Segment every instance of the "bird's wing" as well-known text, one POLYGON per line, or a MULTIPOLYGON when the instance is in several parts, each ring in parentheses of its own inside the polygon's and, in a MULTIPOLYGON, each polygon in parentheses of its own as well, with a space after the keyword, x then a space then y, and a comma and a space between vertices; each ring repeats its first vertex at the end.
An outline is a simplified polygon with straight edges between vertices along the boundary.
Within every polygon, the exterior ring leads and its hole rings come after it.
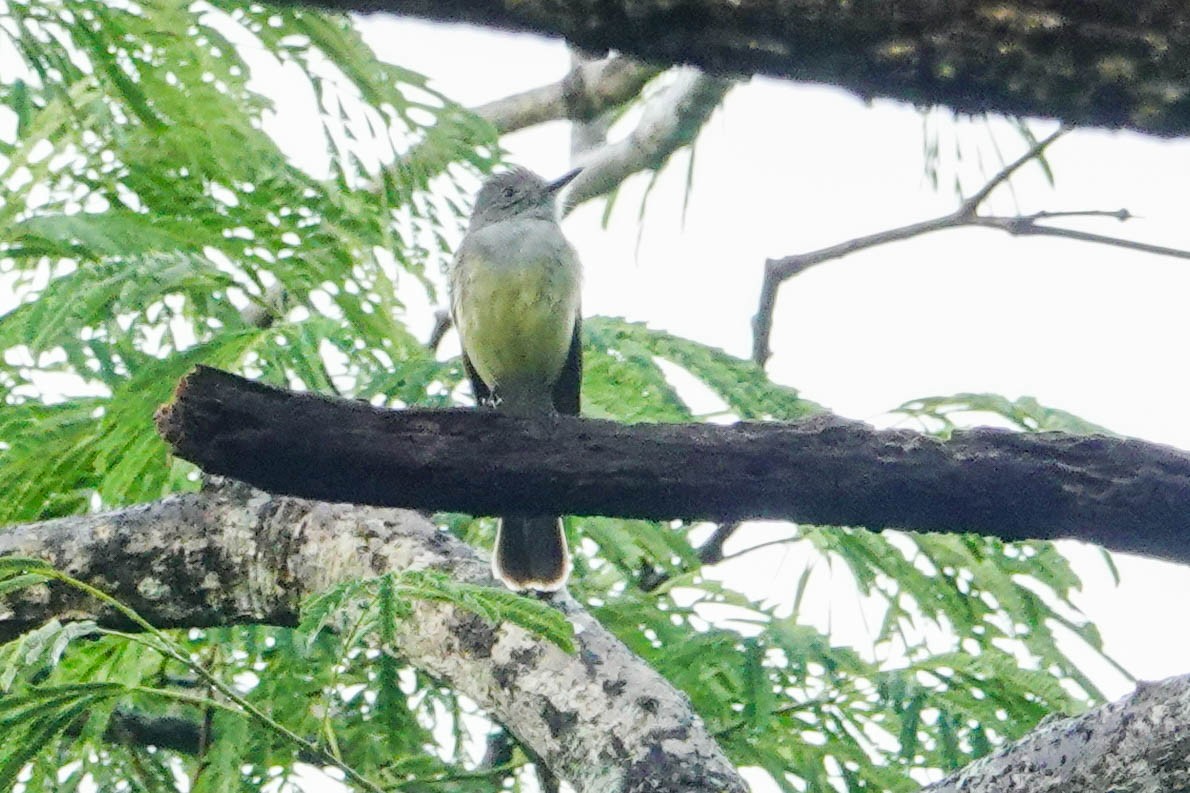
POLYGON ((552 394, 554 407, 560 414, 579 415, 581 400, 580 396, 582 373, 582 340, 581 325, 581 309, 576 318, 570 346, 566 361, 558 378, 554 385, 552 394))
POLYGON ((465 372, 471 383, 477 405, 481 406, 490 405, 492 397, 491 391, 487 385, 478 374, 475 370, 465 350, 462 352, 462 361, 465 372))
POLYGON ((477 405, 482 406, 491 404, 492 396, 491 390, 478 374, 469 357, 466 345, 466 341, 461 334, 458 319, 458 306, 462 299, 463 285, 461 259, 467 252, 466 238, 452 261, 449 272, 452 320, 455 324, 456 332, 460 332, 460 340, 462 347, 462 361, 465 373, 471 383, 477 405))

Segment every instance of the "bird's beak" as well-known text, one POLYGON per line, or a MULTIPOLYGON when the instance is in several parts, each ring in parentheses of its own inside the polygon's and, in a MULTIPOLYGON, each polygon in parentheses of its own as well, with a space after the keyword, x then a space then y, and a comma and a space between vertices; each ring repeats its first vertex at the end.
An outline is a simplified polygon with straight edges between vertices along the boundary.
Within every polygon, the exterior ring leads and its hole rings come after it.
POLYGON ((550 194, 557 194, 563 188, 571 182, 582 172, 583 168, 578 168, 569 172, 552 182, 548 184, 547 189, 550 194))

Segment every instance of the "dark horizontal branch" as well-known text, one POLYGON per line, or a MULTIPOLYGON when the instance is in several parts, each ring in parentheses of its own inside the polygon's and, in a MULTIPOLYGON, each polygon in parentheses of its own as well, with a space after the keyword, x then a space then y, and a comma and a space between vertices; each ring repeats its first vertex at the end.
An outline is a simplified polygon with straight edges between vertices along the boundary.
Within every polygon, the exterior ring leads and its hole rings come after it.
POLYGON ((591 52, 617 51, 658 64, 686 63, 728 75, 760 73, 842 86, 864 97, 884 96, 918 104, 941 104, 966 113, 994 113, 1057 118, 1069 124, 1132 128, 1168 136, 1190 133, 1190 5, 1166 0, 1102 0, 1082 2, 1023 0, 1014 3, 917 1, 841 3, 830 0, 682 0, 611 0, 564 3, 542 0, 272 0, 277 4, 314 4, 342 10, 377 10, 448 22, 463 22, 565 37, 573 45, 591 52))
POLYGON ((212 472, 238 478, 270 491, 325 500, 490 514, 532 512, 721 520, 771 518, 823 524, 989 534, 1009 540, 1073 537, 1114 549, 1190 563, 1190 453, 1127 438, 979 429, 955 433, 947 442, 907 430, 876 430, 865 424, 826 415, 795 423, 683 424, 625 424, 566 416, 535 420, 475 409, 387 411, 362 403, 284 391, 201 366, 181 382, 174 402, 159 413, 158 428, 177 454, 212 472))

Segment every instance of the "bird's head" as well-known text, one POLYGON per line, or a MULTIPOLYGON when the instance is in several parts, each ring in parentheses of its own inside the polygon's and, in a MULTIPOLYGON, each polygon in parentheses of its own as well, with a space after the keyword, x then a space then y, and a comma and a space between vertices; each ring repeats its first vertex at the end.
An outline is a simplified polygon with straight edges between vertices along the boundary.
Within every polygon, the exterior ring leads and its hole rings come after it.
POLYGON ((492 176, 484 183, 477 195, 469 227, 473 229, 496 222, 518 217, 538 217, 551 220, 557 217, 557 198, 560 191, 580 173, 581 169, 573 170, 553 182, 548 182, 530 170, 518 166, 492 176))

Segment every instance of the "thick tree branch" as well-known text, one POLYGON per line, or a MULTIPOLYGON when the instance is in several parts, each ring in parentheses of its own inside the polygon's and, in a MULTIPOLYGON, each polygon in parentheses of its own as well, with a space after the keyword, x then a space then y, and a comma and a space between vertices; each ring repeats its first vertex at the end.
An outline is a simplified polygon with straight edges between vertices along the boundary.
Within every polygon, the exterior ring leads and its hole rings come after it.
POLYGON ((1155 683, 1141 683, 1130 696, 1073 718, 1048 719, 1025 738, 967 766, 958 773, 923 789, 923 793, 1110 793, 1117 791, 1178 791, 1190 790, 1190 675, 1155 683))
MULTIPOLYGON (((324 504, 274 496, 232 485, 103 514, 12 527, 0 535, 0 553, 45 557, 82 579, 135 603, 155 622, 185 626, 268 622, 294 625, 301 598, 341 580, 395 570, 434 567, 470 582, 490 582, 486 565, 468 548, 412 512, 324 504)), ((744 791, 743 783, 732 773, 684 699, 564 596, 557 603, 581 628, 575 638, 581 649, 573 657, 509 625, 491 626, 446 604, 419 604, 398 630, 401 656, 476 699, 581 791, 744 791)), ((925 789, 932 793, 1039 793, 1065 791, 1101 793, 1123 789, 1180 790, 1190 781, 1190 677, 1142 684, 1129 697, 1074 718, 1048 720, 1027 737, 925 789)), ((94 602, 57 589, 38 588, 8 596, 0 608, 0 639, 52 617, 120 624, 110 611, 96 611, 94 602)), ((118 711, 105 737, 110 741, 155 745, 189 753, 199 748, 199 725, 182 719, 118 711)))
MULTIPOLYGON (((1058 118, 1069 124, 1132 128, 1169 136, 1190 133, 1190 5, 1162 0, 1075 2, 1040 1, 941 3, 930 0, 904 0, 894 3, 841 3, 824 0, 683 0, 614 0, 559 3, 546 0, 491 2, 484 0, 315 0, 316 4, 335 9, 377 10, 449 22, 462 22, 562 36, 574 45, 594 53, 615 50, 656 64, 692 64, 714 73, 734 75, 760 73, 843 86, 865 97, 884 96, 918 104, 941 104, 965 113, 994 113, 1058 118)), ((309 0, 274 0, 279 6, 309 0)))
POLYGON ((1111 210, 1043 211, 1025 215, 1005 216, 981 215, 979 209, 993 191, 1027 163, 1039 158, 1066 130, 1060 129, 1037 143, 1016 160, 1006 166, 952 212, 942 216, 863 236, 817 250, 766 261, 757 311, 753 319, 753 337, 752 360, 763 368, 771 355, 771 334, 778 292, 784 282, 815 266, 867 249, 948 229, 975 227, 999 230, 1017 236, 1049 236, 1088 242, 1147 253, 1190 259, 1190 251, 1135 241, 1125 238, 1046 225, 1044 221, 1065 218, 1113 218, 1122 222, 1134 217, 1127 209, 1111 210))
POLYGON ((597 116, 634 98, 645 84, 661 71, 657 67, 645 65, 621 56, 615 56, 599 60, 579 62, 562 80, 507 97, 473 108, 473 112, 491 123, 501 135, 550 121, 564 119, 580 122, 589 121, 597 116))
MULTIPOLYGON (((157 623, 198 626, 260 622, 294 625, 302 597, 345 579, 431 566, 470 583, 490 583, 486 565, 472 551, 419 516, 406 511, 306 502, 231 485, 113 512, 11 527, 0 535, 0 553, 46 558, 91 584, 108 588, 157 623)), ((399 627, 398 644, 402 657, 476 699, 582 793, 613 791, 744 791, 744 787, 689 709, 688 702, 563 595, 556 603, 577 623, 578 654, 570 656, 510 625, 493 626, 443 603, 420 603, 399 627)), ((1129 697, 1074 718, 1046 720, 1033 734, 925 789, 931 793, 1042 793, 1074 790, 1097 793, 1126 789, 1183 790, 1190 777, 1190 676, 1141 686, 1129 697)), ((93 619, 120 626, 115 616, 72 592, 38 587, 0 600, 0 640, 44 619, 93 619)), ((193 752, 200 744, 198 723, 118 711, 105 739, 193 752)))
MULTIPOLYGON (((487 565, 471 549, 412 512, 310 502, 264 494, 236 485, 107 513, 12 527, 0 534, 0 553, 46 558, 75 577, 108 590, 157 625, 185 627, 262 622, 293 626, 302 598, 345 580, 410 569, 436 568, 466 583, 492 584, 487 565)), ((420 601, 397 627, 397 648, 405 660, 471 697, 580 793, 743 791, 744 786, 684 697, 620 643, 565 594, 553 600, 576 627, 577 652, 573 656, 513 625, 491 625, 473 614, 444 603, 420 601)), ((41 585, 0 600, 0 641, 47 619, 94 618, 105 624, 123 626, 121 619, 75 591, 41 585)))
POLYGON ((363 403, 279 390, 208 368, 199 368, 180 383, 176 401, 161 412, 158 427, 179 455, 214 473, 229 475, 274 492, 368 504, 466 511, 479 514, 530 512, 708 519, 777 518, 823 524, 989 534, 1008 540, 1072 537, 1114 549, 1190 563, 1190 453, 1128 438, 982 429, 957 432, 946 442, 907 430, 876 430, 865 424, 827 415, 796 423, 682 424, 631 425, 568 417, 534 420, 474 409, 386 411, 363 403))

